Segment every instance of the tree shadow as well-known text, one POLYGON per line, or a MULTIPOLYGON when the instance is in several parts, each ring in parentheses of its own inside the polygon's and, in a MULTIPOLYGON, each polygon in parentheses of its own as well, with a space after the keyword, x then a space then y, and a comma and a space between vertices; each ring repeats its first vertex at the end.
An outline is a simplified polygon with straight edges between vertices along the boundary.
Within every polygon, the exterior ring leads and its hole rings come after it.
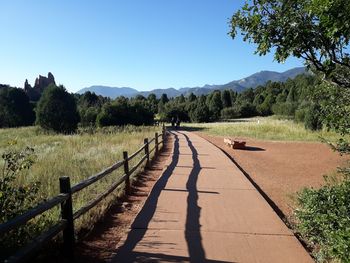
POLYGON ((187 209, 185 231, 185 237, 187 244, 189 255, 190 262, 205 262, 205 253, 204 249, 202 245, 202 239, 200 231, 200 217, 201 209, 198 204, 198 193, 197 186, 198 176, 200 172, 201 168, 200 163, 198 157, 198 153, 188 136, 186 134, 179 132, 181 134, 185 137, 188 145, 192 153, 193 167, 190 173, 186 184, 186 188, 188 192, 187 203, 187 209))
MULTIPOLYGON (((221 263, 225 263, 224 261, 210 260, 205 258, 205 252, 202 243, 202 239, 200 229, 200 219, 201 209, 198 204, 198 193, 209 194, 219 194, 218 192, 198 191, 197 184, 199 173, 202 168, 198 158, 198 153, 188 136, 185 133, 177 132, 184 136, 191 151, 192 155, 193 165, 188 177, 186 185, 186 189, 182 190, 177 189, 165 188, 168 181, 179 161, 179 139, 177 133, 172 133, 175 137, 172 161, 154 187, 144 205, 132 224, 131 229, 124 243, 116 252, 116 257, 112 258, 112 262, 198 262, 221 263), (185 229, 184 233, 188 251, 189 257, 180 256, 149 252, 139 252, 134 250, 137 245, 144 237, 151 221, 156 211, 158 200, 162 190, 171 191, 178 191, 187 192, 187 205, 185 229)), ((159 246, 159 242, 143 242, 142 245, 152 248, 159 246)), ((174 245, 171 242, 167 245, 174 245)))
MULTIPOLYGON (((138 261, 136 262, 144 262, 142 263, 149 262, 196 262, 200 262, 198 261, 191 261, 189 257, 180 256, 168 255, 160 253, 156 253, 138 252, 134 252, 137 256, 138 261)), ((206 259, 206 260, 201 262, 212 263, 236 263, 234 262, 229 262, 225 261, 215 260, 206 259)))
POLYGON ((233 123, 240 123, 247 122, 251 122, 251 120, 243 119, 226 119, 221 121, 224 121, 222 122, 233 123))
MULTIPOLYGON (((116 251, 116 257, 112 258, 111 262, 149 262, 144 259, 140 258, 140 253, 134 252, 134 250, 138 243, 142 240, 145 235, 148 228, 148 225, 155 213, 159 197, 161 192, 165 187, 169 178, 172 174, 178 162, 179 158, 179 140, 177 134, 171 133, 175 136, 174 144, 174 148, 172 158, 172 160, 170 164, 155 184, 149 196, 141 210, 136 217, 131 227, 132 230, 129 232, 126 240, 122 246, 116 251), (145 227, 140 228, 139 225, 143 225, 145 227), (138 231, 133 231, 135 229, 138 231)), ((154 244, 148 244, 151 245, 156 245, 154 244)))
POLYGON ((185 126, 183 126, 179 128, 178 131, 202 131, 208 129, 204 127, 185 126))

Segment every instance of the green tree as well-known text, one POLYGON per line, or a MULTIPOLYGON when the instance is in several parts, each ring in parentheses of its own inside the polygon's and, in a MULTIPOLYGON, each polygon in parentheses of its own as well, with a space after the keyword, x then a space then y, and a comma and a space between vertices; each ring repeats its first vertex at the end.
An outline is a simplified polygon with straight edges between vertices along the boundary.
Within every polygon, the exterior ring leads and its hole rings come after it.
POLYGON ((249 103, 253 103, 253 101, 255 97, 255 93, 253 89, 251 88, 244 90, 242 93, 238 94, 236 101, 236 104, 249 103))
POLYGON ((152 94, 149 94, 147 98, 148 104, 151 109, 151 110, 153 113, 154 114, 158 113, 158 101, 155 94, 154 93, 150 93, 152 94))
POLYGON ((73 95, 69 94, 63 86, 56 86, 52 84, 45 89, 38 103, 36 112, 37 116, 37 123, 43 128, 48 130, 52 130, 56 132, 65 133, 70 133, 76 130, 79 119, 76 102, 73 95))
POLYGON ((304 59, 314 69, 323 74, 326 79, 343 87, 350 87, 350 81, 349 77, 350 67, 350 58, 348 52, 346 52, 350 39, 350 29, 349 25, 350 17, 350 6, 348 0, 339 0, 335 1, 327 0, 293 0, 289 1, 281 0, 257 0, 253 1, 247 1, 243 8, 232 15, 230 35, 235 38, 239 29, 245 41, 254 42, 257 46, 256 53, 260 55, 264 55, 273 50, 275 59, 279 62, 285 61, 289 56, 293 56, 304 59))
POLYGON ((298 100, 298 96, 296 90, 296 89, 293 85, 293 88, 292 86, 287 97, 286 101, 291 103, 299 101, 298 100))
POLYGON ((244 102, 244 103, 238 106, 238 111, 240 116, 239 117, 245 118, 255 116, 256 114, 256 110, 255 106, 251 103, 247 102, 244 102))
POLYGON ((146 101, 141 101, 138 100, 131 102, 127 109, 127 114, 129 117, 126 122, 129 124, 138 125, 150 125, 153 123, 154 119, 154 114, 151 108, 147 105, 146 101))
POLYGON ((167 104, 165 103, 169 102, 169 100, 167 96, 167 94, 163 93, 161 96, 160 100, 163 104, 167 104))
POLYGON ((195 95, 191 92, 188 97, 188 101, 191 102, 195 101, 197 99, 196 95, 195 95))
POLYGON ((35 114, 32 106, 29 101, 28 97, 22 89, 15 88, 9 87, 5 87, 0 89, 0 127, 15 127, 33 125, 35 118, 35 114))
POLYGON ((215 91, 207 98, 208 102, 208 107, 211 114, 212 120, 218 120, 220 116, 220 113, 223 107, 221 97, 221 92, 219 91, 215 91))
POLYGON ((231 95, 229 90, 225 90, 221 92, 221 96, 222 104, 223 108, 231 107, 232 105, 231 95))
POLYGON ((186 101, 184 96, 182 93, 181 95, 175 98, 178 103, 185 103, 185 101, 186 101))
POLYGON ((165 105, 164 114, 164 120, 169 121, 174 117, 175 118, 179 117, 178 118, 182 121, 180 122, 188 122, 190 119, 188 112, 186 103, 179 103, 179 101, 177 100, 171 100, 165 105))
POLYGON ((257 113, 263 116, 266 116, 271 114, 272 112, 272 106, 274 103, 275 102, 272 94, 268 94, 262 103, 256 106, 257 113))
POLYGON ((232 90, 228 91, 230 92, 231 102, 232 107, 234 104, 235 104, 237 96, 238 96, 238 93, 232 90))
POLYGON ((206 104, 202 102, 198 101, 196 104, 194 101, 194 106, 189 112, 190 121, 200 123, 204 122, 208 122, 210 119, 210 113, 208 108, 206 104))
POLYGON ((106 103, 102 108, 101 112, 98 115, 96 121, 98 126, 102 127, 105 126, 122 125, 126 125, 130 119, 130 115, 128 111, 127 104, 126 102, 125 104, 123 99, 108 103, 106 103))
POLYGON ((97 116, 101 110, 102 105, 108 101, 108 99, 104 97, 100 96, 98 96, 94 93, 92 93, 88 91, 84 93, 84 94, 77 98, 77 105, 80 117, 80 124, 83 126, 95 125, 97 116))

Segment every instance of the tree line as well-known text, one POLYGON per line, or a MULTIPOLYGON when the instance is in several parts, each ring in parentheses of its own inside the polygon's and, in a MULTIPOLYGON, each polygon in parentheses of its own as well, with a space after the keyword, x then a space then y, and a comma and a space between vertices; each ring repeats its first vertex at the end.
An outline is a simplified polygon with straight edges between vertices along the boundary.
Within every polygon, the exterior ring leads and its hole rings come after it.
MULTIPOLYGON (((22 89, 10 87, 1 87, 0 92, 0 127, 16 127, 37 124, 46 129, 66 133, 74 132, 78 126, 117 126, 130 124, 135 125, 151 125, 155 120, 162 121, 170 121, 174 116, 184 122, 210 122, 258 116, 280 115, 304 123, 307 128, 314 130, 321 129, 330 114, 325 114, 328 105, 332 103, 331 98, 342 98, 341 94, 333 94, 337 90, 325 89, 323 83, 318 76, 310 74, 302 74, 293 79, 289 79, 285 82, 269 82, 262 86, 247 89, 240 93, 230 90, 216 90, 206 95, 197 96, 192 93, 187 96, 182 95, 169 99, 165 93, 158 99, 155 94, 150 94, 147 98, 141 95, 131 98, 119 97, 114 100, 88 92, 81 94, 71 94, 62 86, 51 85, 45 89, 38 103, 30 102, 28 97, 22 89)), ((344 121, 344 107, 338 107, 339 114, 332 119, 338 119, 338 123, 344 121)), ((328 111, 333 108, 328 107, 328 111)))

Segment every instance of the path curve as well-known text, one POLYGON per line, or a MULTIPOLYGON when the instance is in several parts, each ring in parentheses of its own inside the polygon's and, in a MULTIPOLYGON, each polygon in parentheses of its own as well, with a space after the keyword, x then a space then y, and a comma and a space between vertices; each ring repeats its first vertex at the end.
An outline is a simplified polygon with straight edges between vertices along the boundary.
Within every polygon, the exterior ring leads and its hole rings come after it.
POLYGON ((314 262, 300 243, 249 181, 224 153, 207 141, 191 132, 179 131, 171 133, 175 137, 173 151, 161 176, 153 188, 147 200, 135 219, 124 239, 120 242, 113 257, 111 262, 270 262, 314 262))

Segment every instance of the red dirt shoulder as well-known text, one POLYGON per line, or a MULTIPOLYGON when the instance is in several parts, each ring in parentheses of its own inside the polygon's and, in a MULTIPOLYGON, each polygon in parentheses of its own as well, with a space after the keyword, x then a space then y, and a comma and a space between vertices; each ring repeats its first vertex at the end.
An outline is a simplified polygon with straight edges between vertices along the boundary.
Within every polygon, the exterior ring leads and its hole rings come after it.
POLYGON ((245 138, 247 148, 244 150, 233 149, 225 145, 223 136, 213 136, 198 132, 196 133, 223 150, 232 157, 262 190, 278 207, 288 219, 292 215, 293 209, 293 202, 292 197, 298 191, 305 187, 310 187, 319 188, 324 182, 324 175, 330 174, 335 172, 337 167, 344 165, 347 159, 334 152, 326 145, 321 143, 299 142, 289 142, 267 141, 245 138))

